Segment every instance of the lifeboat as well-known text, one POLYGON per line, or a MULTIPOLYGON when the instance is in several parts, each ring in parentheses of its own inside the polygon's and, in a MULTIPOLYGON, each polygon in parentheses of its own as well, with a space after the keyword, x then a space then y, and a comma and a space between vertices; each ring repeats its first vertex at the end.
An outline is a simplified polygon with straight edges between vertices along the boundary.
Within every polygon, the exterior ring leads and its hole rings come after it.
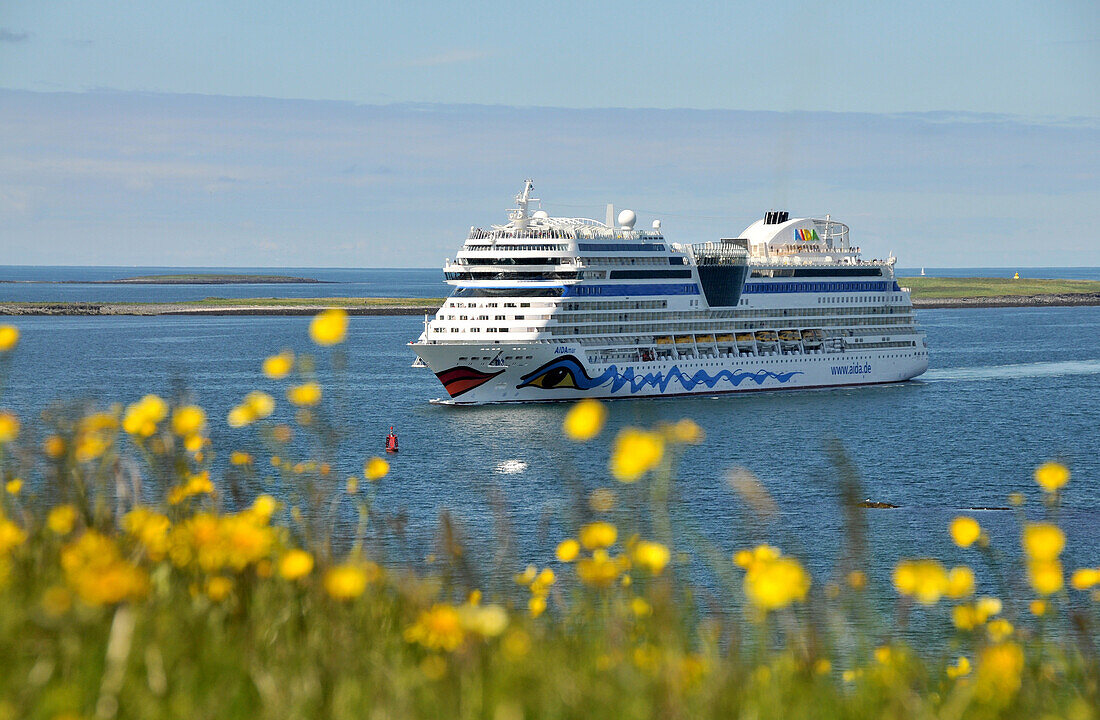
POLYGON ((777 334, 780 341, 788 343, 797 343, 801 341, 801 333, 797 330, 780 330, 777 334))
POLYGON ((716 342, 721 343, 729 343, 734 341, 734 338, 732 334, 719 334, 715 336, 716 342))
POLYGON ((758 342, 765 343, 775 343, 778 339, 777 332, 769 330, 755 332, 755 337, 758 342))
POLYGON ((742 333, 737 333, 736 338, 737 342, 742 343, 752 343, 755 341, 755 337, 753 333, 749 332, 742 333))
POLYGON ((668 344, 672 344, 673 340, 671 336, 659 336, 655 338, 655 344, 662 345, 668 344))
POLYGON ((689 344, 693 343, 693 335, 678 335, 674 337, 677 344, 689 344))
POLYGON ((803 341, 805 345, 812 346, 820 345, 823 339, 823 335, 821 331, 817 329, 804 329, 802 332, 803 341))
POLYGON ((712 334, 706 334, 704 335, 696 335, 696 343, 715 343, 715 336, 712 334))

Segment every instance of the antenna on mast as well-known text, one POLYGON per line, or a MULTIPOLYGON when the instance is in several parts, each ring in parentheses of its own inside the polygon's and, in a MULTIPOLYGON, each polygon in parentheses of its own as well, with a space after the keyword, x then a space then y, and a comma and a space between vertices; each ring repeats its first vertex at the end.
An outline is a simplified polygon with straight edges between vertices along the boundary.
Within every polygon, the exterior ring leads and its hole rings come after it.
POLYGON ((509 212, 510 218, 518 230, 526 227, 529 216, 528 211, 528 205, 530 201, 540 202, 539 199, 530 197, 533 189, 533 180, 529 178, 525 180, 523 192, 515 197, 517 208, 509 212))

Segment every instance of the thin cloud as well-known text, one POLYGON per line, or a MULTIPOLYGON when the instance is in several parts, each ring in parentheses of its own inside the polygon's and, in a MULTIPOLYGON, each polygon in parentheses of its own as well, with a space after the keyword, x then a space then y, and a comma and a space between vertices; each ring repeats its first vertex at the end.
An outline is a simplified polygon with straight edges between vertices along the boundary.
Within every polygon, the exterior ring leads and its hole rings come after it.
POLYGON ((484 50, 468 49, 458 49, 447 52, 418 58, 404 63, 404 67, 433 67, 472 62, 487 57, 490 53, 484 50))
POLYGON ((7 28, 0 28, 0 42, 7 43, 19 43, 27 41, 30 37, 30 33, 13 31, 7 28))

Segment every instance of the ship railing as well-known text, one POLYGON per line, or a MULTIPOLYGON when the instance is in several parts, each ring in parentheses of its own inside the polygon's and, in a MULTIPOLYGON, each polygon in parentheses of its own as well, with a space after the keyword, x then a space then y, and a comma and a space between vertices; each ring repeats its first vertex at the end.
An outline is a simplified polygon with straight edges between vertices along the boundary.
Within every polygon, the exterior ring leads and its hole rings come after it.
POLYGON ((838 246, 845 249, 848 245, 849 235, 849 227, 843 223, 829 219, 814 218, 813 221, 820 237, 828 244, 830 241, 834 247, 838 246))

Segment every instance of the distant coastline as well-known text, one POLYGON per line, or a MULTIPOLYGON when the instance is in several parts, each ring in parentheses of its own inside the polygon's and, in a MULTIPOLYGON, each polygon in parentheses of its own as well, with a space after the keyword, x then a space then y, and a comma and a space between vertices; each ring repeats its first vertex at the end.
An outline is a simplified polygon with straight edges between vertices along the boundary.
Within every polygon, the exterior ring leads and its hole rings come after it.
POLYGON ((316 284, 333 282, 311 278, 276 275, 234 274, 196 274, 171 274, 138 276, 107 280, 0 280, 0 283, 37 284, 77 284, 100 285, 214 285, 249 284, 316 284))

